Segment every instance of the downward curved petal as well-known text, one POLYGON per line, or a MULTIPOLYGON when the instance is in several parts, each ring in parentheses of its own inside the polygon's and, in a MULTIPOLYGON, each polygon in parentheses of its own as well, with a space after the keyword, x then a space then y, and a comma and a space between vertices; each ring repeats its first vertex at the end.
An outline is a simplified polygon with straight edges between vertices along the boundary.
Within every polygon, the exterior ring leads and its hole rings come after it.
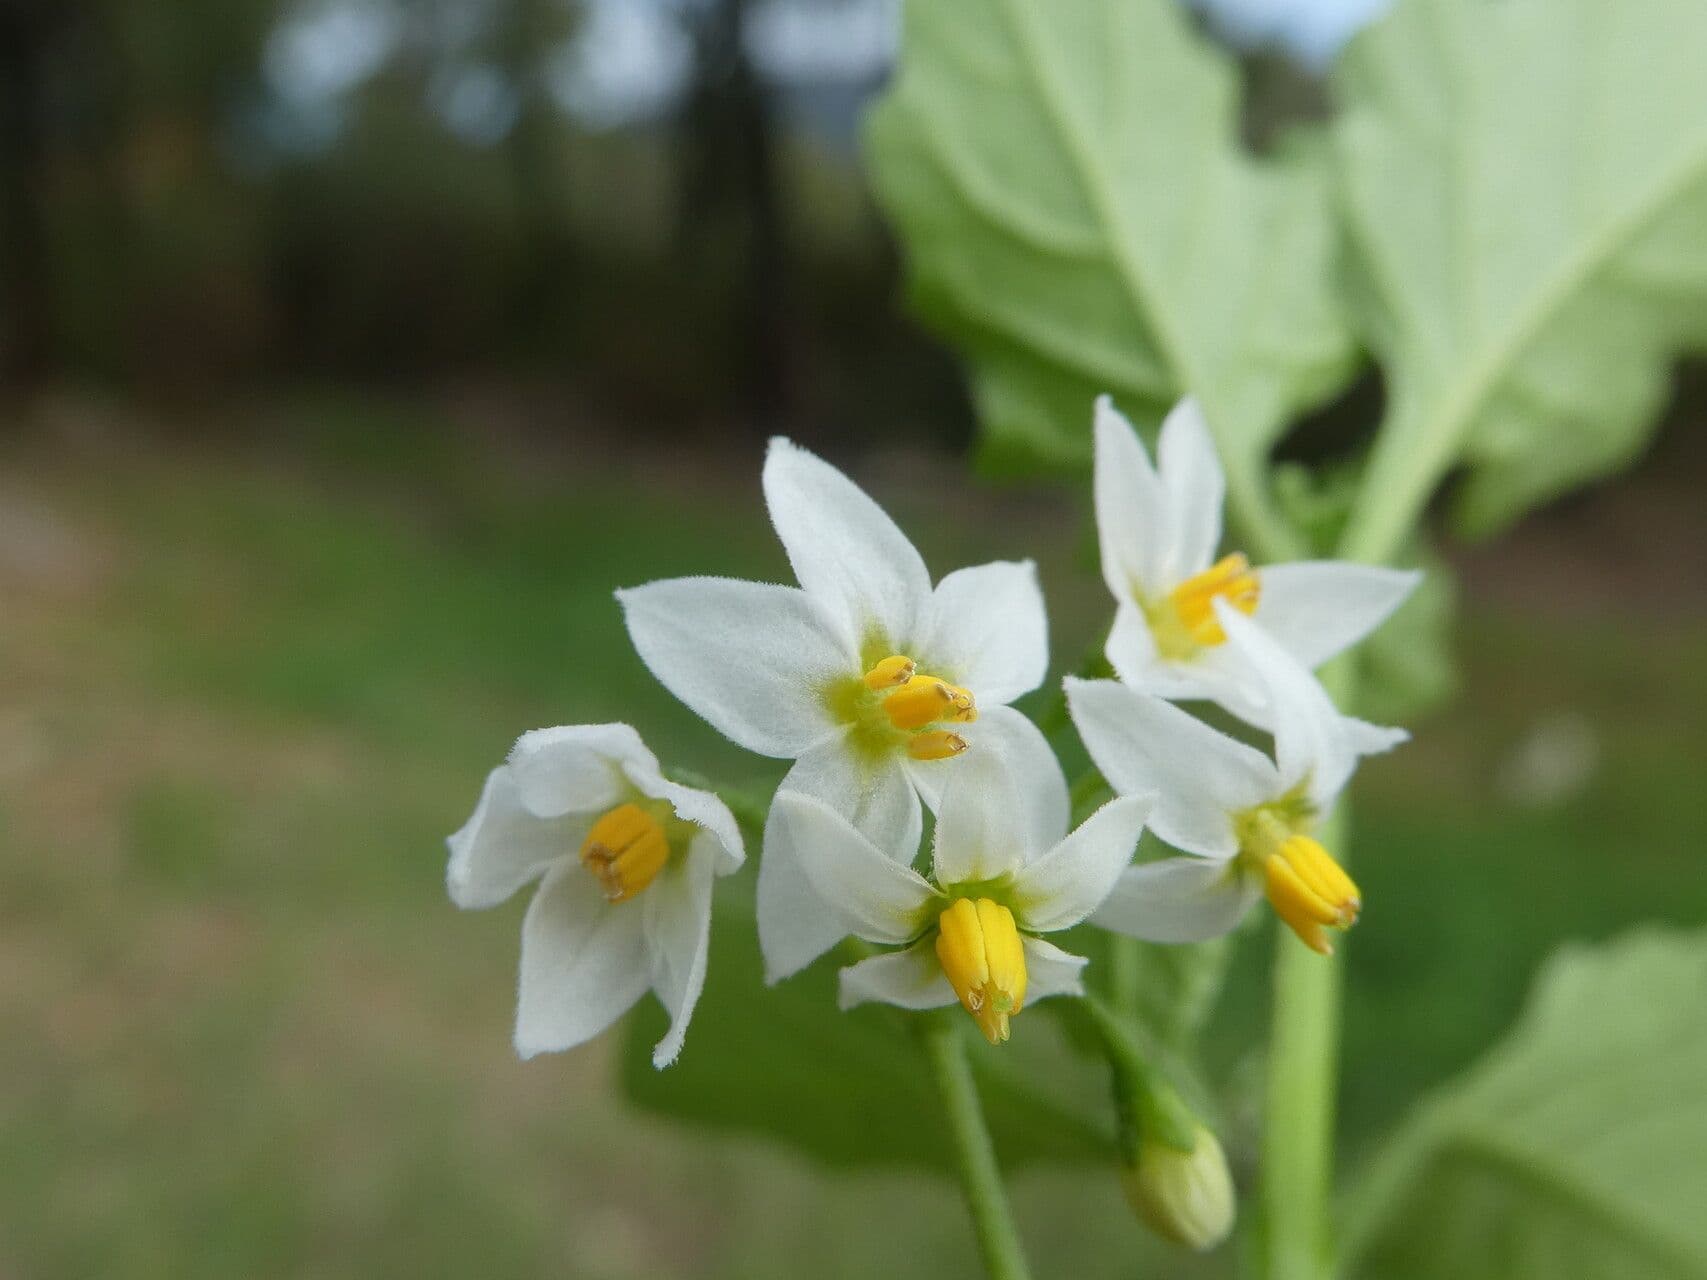
POLYGON ((1176 857, 1132 867, 1122 874, 1113 891, 1090 919, 1094 925, 1119 933, 1159 943, 1197 942, 1224 935, 1239 923, 1262 891, 1258 878, 1242 873, 1232 861, 1194 857, 1176 857))
POLYGON ((1160 698, 1141 694, 1112 681, 1085 681, 1069 678, 1066 685, 1072 718, 1093 760, 1116 791, 1124 795, 1151 795, 1155 800, 1149 823, 1159 837, 1180 849, 1208 856, 1227 857, 1237 851, 1238 843, 1230 816, 1279 795, 1274 765, 1260 752, 1219 732, 1160 698))
POLYGON ((928 905, 939 896, 921 876, 879 849, 821 801, 795 792, 779 792, 773 802, 772 815, 818 896, 853 923, 855 934, 869 941, 894 945, 913 940, 927 923, 928 905))
MULTIPOLYGON (((819 896, 801 865, 791 830, 778 818, 774 806, 767 822, 757 888, 757 923, 767 982, 775 983, 805 967, 854 930, 854 921, 819 896)), ((816 746, 798 761, 778 789, 815 796, 843 815, 882 851, 902 861, 911 861, 919 846, 922 827, 921 803, 905 773, 898 767, 869 769, 849 753, 841 739, 816 746)))
POLYGON ((713 878, 724 849, 718 838, 703 830, 692 841, 680 866, 659 877, 642 897, 645 913, 643 920, 650 960, 650 985, 671 1017, 670 1027, 653 1051, 653 1065, 660 1069, 671 1064, 679 1055, 689 1022, 705 982, 709 945, 713 878))
POLYGON ((574 858, 596 815, 588 814, 541 820, 525 808, 508 766, 500 766, 489 774, 475 810, 466 824, 448 839, 447 891, 454 904, 467 910, 495 906, 544 873, 555 861, 574 858))
POLYGON ((1074 955, 1041 938, 1025 936, 1022 943, 1026 958, 1027 976, 1026 1005, 1055 996, 1083 996, 1082 971, 1088 962, 1086 958, 1074 955))
POLYGON ((980 755, 995 757, 1017 782, 1020 800, 1013 813, 1018 823, 1015 845, 1031 855, 1051 847, 1065 833, 1069 819, 1069 791, 1057 760, 1044 735, 1026 716, 1011 707, 997 706, 981 713, 976 723, 954 727, 968 742, 968 750, 957 756, 939 761, 906 760, 903 765, 926 804, 936 811, 942 807, 944 789, 956 775, 959 767, 980 755))
POLYGON ((646 796, 667 801, 679 818, 700 827, 714 839, 716 874, 726 875, 738 869, 745 861, 744 842, 737 822, 725 802, 715 793, 677 783, 665 777, 655 764, 636 762, 627 765, 624 771, 629 782, 646 796))
POLYGON ((524 733, 511 749, 508 763, 523 804, 533 813, 549 818, 572 812, 600 812, 619 802, 628 786, 623 767, 630 764, 659 768, 655 757, 629 724, 611 724, 559 726, 524 733))
POLYGON ((1104 805, 1057 846, 1026 867, 1014 880, 1015 908, 1022 928, 1038 932, 1051 932, 1069 927, 1088 917, 1107 896, 1131 862, 1153 802, 1149 797, 1120 797, 1104 805))
POLYGON ((523 923, 515 1047, 522 1058, 573 1047, 603 1032, 638 1000, 650 985, 641 909, 635 903, 607 904, 595 882, 576 861, 559 863, 546 877, 529 908, 523 923))
POLYGON ((784 438, 772 439, 764 467, 763 486, 771 518, 802 588, 838 617, 858 644, 875 628, 893 648, 912 638, 931 594, 930 576, 916 548, 883 509, 841 471, 784 438))
POLYGON ((956 1004, 957 998, 936 957, 933 939, 927 938, 905 949, 870 957, 839 971, 839 1005, 843 1011, 867 1002, 881 1002, 907 1009, 920 1010, 956 1004))
POLYGON ((1007 703, 1040 685, 1048 669, 1047 616, 1034 562, 995 562, 950 572, 936 587, 922 623, 915 656, 923 669, 973 691, 982 707, 1007 703))
POLYGON ((660 581, 617 592, 635 648, 655 677, 679 699, 731 740, 759 754, 785 758, 798 755, 836 728, 825 701, 825 687, 858 674, 858 657, 851 639, 803 592, 794 588, 730 579, 702 577, 660 581))

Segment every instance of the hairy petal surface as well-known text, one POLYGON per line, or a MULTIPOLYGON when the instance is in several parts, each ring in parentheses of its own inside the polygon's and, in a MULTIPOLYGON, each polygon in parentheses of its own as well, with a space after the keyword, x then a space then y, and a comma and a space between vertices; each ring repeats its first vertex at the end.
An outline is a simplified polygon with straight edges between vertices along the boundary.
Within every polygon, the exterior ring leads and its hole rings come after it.
POLYGON ((912 640, 932 594, 929 573, 916 548, 880 506, 839 470, 784 438, 772 439, 764 468, 763 487, 772 520, 801 586, 837 618, 858 644, 875 628, 895 647, 912 640))
POLYGON ((1126 869, 1105 901, 1090 917, 1092 924, 1119 933, 1158 943, 1190 943, 1223 936, 1240 922, 1262 892, 1261 882, 1232 863, 1216 859, 1189 856, 1171 858, 1126 869))

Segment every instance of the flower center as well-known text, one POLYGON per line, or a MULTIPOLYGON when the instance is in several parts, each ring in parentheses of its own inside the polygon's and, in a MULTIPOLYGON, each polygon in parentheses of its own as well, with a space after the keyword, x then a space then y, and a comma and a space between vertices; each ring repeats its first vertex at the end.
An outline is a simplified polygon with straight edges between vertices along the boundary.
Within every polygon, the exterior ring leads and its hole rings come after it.
POLYGON ((1255 612, 1261 597, 1260 577, 1243 554, 1233 553, 1175 587, 1159 604, 1145 609, 1162 656, 1176 660, 1189 657, 1200 648, 1217 646, 1226 642, 1226 635, 1215 614, 1214 602, 1221 598, 1246 616, 1255 612))
POLYGON ((916 663, 906 655, 894 654, 876 663, 861 679, 865 689, 876 696, 884 719, 890 728, 908 735, 907 749, 914 758, 925 760, 945 759, 966 749, 966 739, 940 725, 971 723, 979 717, 974 697, 968 690, 931 675, 919 672, 916 663))
POLYGON ((626 803, 607 812, 594 823, 582 846, 580 855, 583 865, 599 881, 608 902, 619 903, 634 897, 651 884, 669 858, 669 843, 663 824, 638 803, 626 803))
POLYGON ((940 914, 935 948, 941 966, 963 1007, 971 1014, 992 1046, 1009 1039, 1009 1019, 1021 1011, 1026 993, 1027 975, 1023 944, 1010 909, 990 899, 958 898, 940 914))
POLYGON ((1294 834, 1283 841, 1264 860, 1266 894, 1276 913, 1306 945, 1323 955, 1331 955, 1334 949, 1325 932, 1326 928, 1346 929, 1357 922, 1361 907, 1361 894, 1355 883, 1321 844, 1306 835, 1294 834))

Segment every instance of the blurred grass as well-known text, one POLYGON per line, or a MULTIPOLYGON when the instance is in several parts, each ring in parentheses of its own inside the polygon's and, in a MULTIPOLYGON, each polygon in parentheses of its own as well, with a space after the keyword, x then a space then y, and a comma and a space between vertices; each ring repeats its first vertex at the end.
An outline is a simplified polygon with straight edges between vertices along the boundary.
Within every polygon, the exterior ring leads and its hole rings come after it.
MULTIPOLYGON (((238 454, 23 441, 0 461, 0 1275, 29 1276, 972 1276, 968 1240, 952 1188, 913 1177, 825 1175, 766 1145, 678 1132, 629 1110, 611 1092, 609 1045, 522 1066, 507 1047, 518 906, 476 915, 454 913, 442 896, 442 837, 465 817, 483 776, 521 729, 575 720, 631 719, 663 753, 734 782, 765 782, 776 765, 732 752, 656 687, 627 649, 610 588, 680 571, 787 576, 758 501, 758 448, 666 450, 584 442, 537 454, 473 439, 413 409, 314 395, 268 409, 267 443, 238 454)), ((1635 919, 1703 920, 1707 891, 1694 846, 1707 821, 1707 685, 1700 620, 1524 614, 1470 600, 1465 699, 1362 781, 1357 868, 1370 908, 1354 939, 1346 1082, 1348 1148, 1364 1147, 1414 1093, 1470 1060, 1510 1020, 1536 961, 1561 938, 1602 936, 1635 919), (1584 776, 1524 801, 1518 763, 1566 712, 1597 758, 1584 776)), ((1105 607, 1072 505, 1058 493, 988 493, 941 463, 878 458, 867 471, 940 572, 976 557, 1038 556, 1063 661, 1084 650, 1105 607)), ((1126 1217, 1112 1179, 1042 1172, 1021 1179, 1020 1207, 1046 1277, 1128 1275, 1139 1256, 1166 1258, 1143 1274, 1217 1274, 1152 1251, 1126 1217)), ((1214 1043, 1236 1086, 1262 1027, 1266 946, 1247 939, 1214 1043)))

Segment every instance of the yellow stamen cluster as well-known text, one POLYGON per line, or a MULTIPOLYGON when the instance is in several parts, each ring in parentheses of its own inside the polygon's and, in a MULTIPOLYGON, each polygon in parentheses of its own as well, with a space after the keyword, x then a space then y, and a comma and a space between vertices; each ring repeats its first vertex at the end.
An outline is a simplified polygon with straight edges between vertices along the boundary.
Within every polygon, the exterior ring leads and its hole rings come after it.
POLYGON ((1021 1011, 1026 993, 1027 975, 1023 944, 1010 909, 989 899, 958 898, 939 916, 936 953, 953 990, 993 1046, 1009 1039, 1009 1019, 1021 1011))
POLYGON ((951 731, 931 726, 955 723, 972 723, 979 715, 971 692, 934 676, 919 673, 915 662, 904 654, 887 656, 863 675, 866 688, 882 696, 882 708, 892 728, 915 735, 908 742, 909 753, 918 760, 946 759, 966 749, 966 739, 951 731))
POLYGON ((1227 637, 1215 614, 1213 601, 1224 598, 1234 608, 1247 615, 1253 614, 1259 603, 1261 591, 1260 579, 1243 554, 1233 553, 1223 558, 1210 568, 1178 585, 1170 594, 1168 599, 1180 623, 1193 642, 1202 646, 1215 646, 1225 643, 1227 637))
POLYGON ((1267 896, 1275 911, 1306 945, 1326 956, 1334 951, 1325 931, 1326 927, 1346 929, 1357 921, 1361 907, 1360 890, 1322 845, 1305 835, 1291 835, 1266 857, 1264 865, 1267 896))
POLYGON ((669 848, 667 836, 661 824, 638 804, 628 803, 606 812, 593 826, 582 846, 580 856, 583 864, 598 880, 608 901, 618 903, 636 896, 652 882, 668 860, 669 848))

